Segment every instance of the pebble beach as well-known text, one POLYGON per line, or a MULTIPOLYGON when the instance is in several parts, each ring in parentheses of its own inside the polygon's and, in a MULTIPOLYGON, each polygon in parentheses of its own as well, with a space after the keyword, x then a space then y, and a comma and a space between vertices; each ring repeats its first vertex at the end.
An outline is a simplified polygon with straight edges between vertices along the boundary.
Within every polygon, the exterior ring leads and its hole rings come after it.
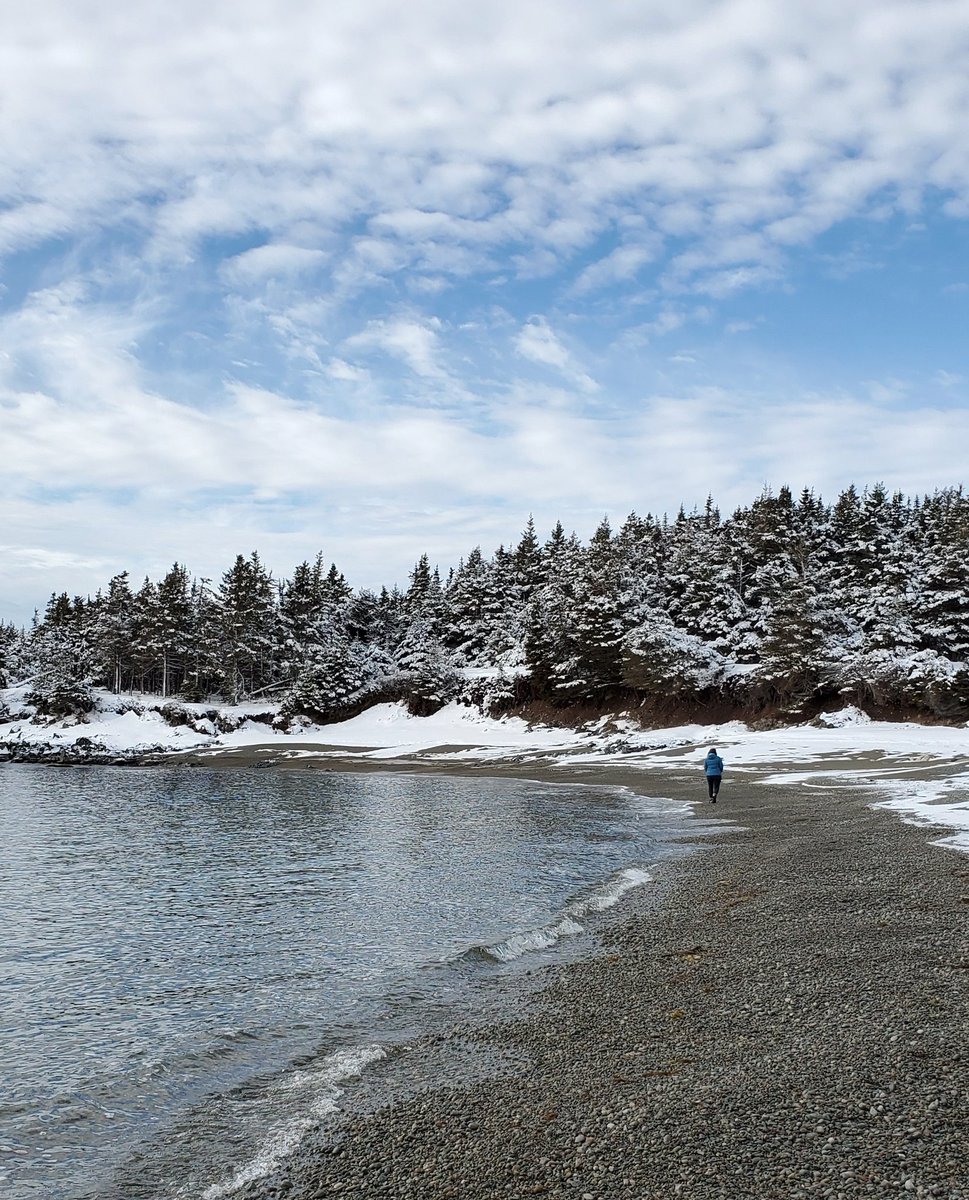
MULTIPOLYGON (((410 1049, 411 1071, 428 1064, 425 1084, 315 1132, 276 1171, 235 1194, 245 1200, 316 1200, 323 1197, 477 1200, 542 1196, 591 1200, 683 1197, 739 1200, 915 1196, 969 1199, 969 857, 932 844, 933 831, 871 808, 858 793, 743 784, 724 788, 719 805, 699 804, 698 813, 723 825, 694 855, 662 864, 649 895, 603 934, 595 956, 547 972, 499 1025, 457 1027, 410 1049), (501 1065, 484 1078, 449 1077, 439 1064, 466 1055, 469 1043, 501 1065)), ((664 783, 665 792, 696 800, 698 787, 664 783)))

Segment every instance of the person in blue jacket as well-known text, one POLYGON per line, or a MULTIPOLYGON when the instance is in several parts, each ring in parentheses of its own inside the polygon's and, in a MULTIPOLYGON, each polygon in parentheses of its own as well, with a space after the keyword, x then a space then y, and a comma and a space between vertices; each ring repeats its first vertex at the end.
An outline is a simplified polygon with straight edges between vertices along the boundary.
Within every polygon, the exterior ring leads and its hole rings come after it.
POLYGON ((704 761, 704 771, 708 786, 710 802, 716 803, 717 797, 722 780, 724 766, 723 759, 719 756, 715 747, 711 747, 704 761))

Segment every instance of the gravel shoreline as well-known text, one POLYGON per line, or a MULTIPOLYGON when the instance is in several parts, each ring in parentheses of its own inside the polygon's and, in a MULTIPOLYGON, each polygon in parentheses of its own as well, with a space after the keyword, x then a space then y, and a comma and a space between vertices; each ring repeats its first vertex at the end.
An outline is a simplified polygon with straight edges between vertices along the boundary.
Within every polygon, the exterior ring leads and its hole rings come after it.
MULTIPOLYGON (((491 1028, 452 1030, 455 1049, 470 1036, 521 1066, 510 1073, 460 1086, 436 1086, 312 1136, 276 1173, 235 1194, 241 1200, 312 1200, 332 1196, 405 1200, 547 1197, 766 1200, 770 1198, 924 1196, 969 1200, 969 945, 969 858, 929 844, 931 832, 868 808, 858 794, 735 784, 699 812, 738 822, 701 853, 662 866, 662 901, 606 932, 598 956, 555 970, 518 1019, 491 1028)), ((667 779, 656 790, 678 796, 682 785, 667 779)), ((681 797, 696 798, 697 782, 681 797)))

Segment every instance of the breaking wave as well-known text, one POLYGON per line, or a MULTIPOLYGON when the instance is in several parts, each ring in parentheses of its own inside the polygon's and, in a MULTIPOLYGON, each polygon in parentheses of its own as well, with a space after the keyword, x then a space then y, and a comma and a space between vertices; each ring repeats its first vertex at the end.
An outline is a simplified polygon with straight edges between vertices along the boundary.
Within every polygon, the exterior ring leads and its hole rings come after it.
POLYGON ((377 1044, 336 1051, 326 1057, 319 1066, 289 1073, 273 1086, 276 1093, 306 1093, 306 1102, 302 1115, 293 1118, 274 1129, 252 1158, 225 1182, 213 1184, 201 1193, 202 1200, 222 1200, 254 1181, 270 1174, 282 1161, 296 1150, 307 1133, 317 1125, 321 1119, 336 1110, 337 1102, 343 1091, 341 1084, 360 1075, 368 1065, 386 1056, 386 1050, 377 1044))
POLYGON ((585 930, 581 920, 588 915, 605 911, 616 905, 626 893, 652 880, 652 875, 644 868, 630 867, 620 871, 600 886, 569 903, 560 915, 546 925, 516 933, 495 944, 474 947, 465 953, 464 958, 505 962, 512 962, 531 952, 547 949, 555 945, 561 938, 578 934, 585 930))

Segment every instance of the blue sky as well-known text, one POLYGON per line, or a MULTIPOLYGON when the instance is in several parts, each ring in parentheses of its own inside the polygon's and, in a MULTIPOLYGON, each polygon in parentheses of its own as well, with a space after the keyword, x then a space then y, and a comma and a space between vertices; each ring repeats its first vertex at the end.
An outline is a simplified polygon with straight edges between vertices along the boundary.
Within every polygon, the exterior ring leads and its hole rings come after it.
POLYGON ((119 570, 160 575, 175 559, 209 577, 255 547, 280 576, 321 548, 359 586, 400 581, 423 550, 445 568, 479 542, 486 552, 517 539, 530 512, 544 535, 557 518, 586 537, 601 518, 701 504, 710 491, 726 510, 782 483, 832 496, 849 483, 883 482, 911 493, 962 482, 967 438, 969 255, 969 2, 694 0, 673 4, 481 0, 470 12, 444 0, 326 6, 292 1, 123 6, 40 0, 12 5, 0 54, 0 416, 3 440, 0 615, 22 621, 54 590, 93 591, 119 570))

